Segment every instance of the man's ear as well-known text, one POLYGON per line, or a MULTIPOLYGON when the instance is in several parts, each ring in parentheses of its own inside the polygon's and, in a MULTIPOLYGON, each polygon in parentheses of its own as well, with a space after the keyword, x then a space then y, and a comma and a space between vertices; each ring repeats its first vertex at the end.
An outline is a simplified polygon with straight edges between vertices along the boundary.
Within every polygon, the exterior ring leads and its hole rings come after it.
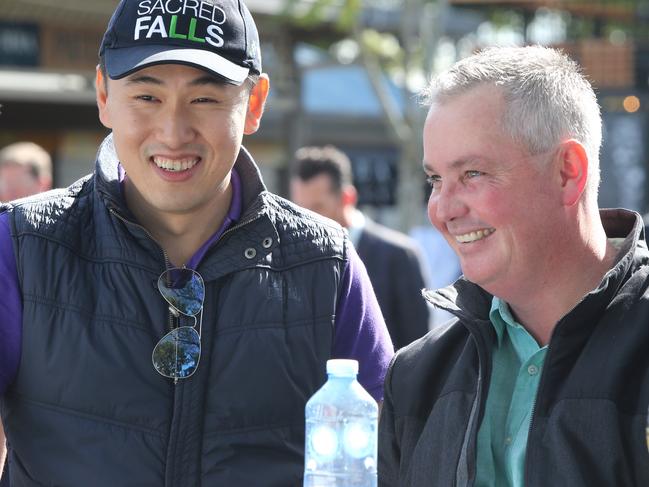
POLYGON ((356 188, 352 185, 348 185, 343 188, 342 189, 341 193, 342 197, 343 205, 348 206, 350 205, 355 207, 357 203, 358 199, 358 194, 356 188))
POLYGON ((250 135, 254 133, 258 130, 268 95, 270 87, 268 75, 262 72, 257 83, 252 88, 250 93, 244 131, 245 135, 250 135))
POLYGON ((98 65, 96 69, 95 88, 96 92, 96 98, 100 120, 103 125, 108 128, 112 128, 110 121, 109 112, 107 106, 107 100, 108 96, 107 89, 107 81, 98 65))
POLYGON ((588 178, 589 166, 588 156, 584 147, 580 142, 573 139, 570 139, 561 143, 558 153, 557 153, 562 192, 563 203, 568 206, 572 206, 580 200, 586 186, 588 178))

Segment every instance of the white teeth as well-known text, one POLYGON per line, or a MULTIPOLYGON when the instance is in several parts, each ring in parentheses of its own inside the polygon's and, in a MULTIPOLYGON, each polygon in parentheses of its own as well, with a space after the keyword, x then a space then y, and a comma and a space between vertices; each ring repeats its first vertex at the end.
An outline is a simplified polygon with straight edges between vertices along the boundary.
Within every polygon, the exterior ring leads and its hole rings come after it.
POLYGON ((153 161, 158 167, 170 171, 183 171, 191 168, 197 164, 200 158, 169 159, 163 157, 153 156, 153 161))
POLYGON ((495 229, 491 228, 486 228, 488 229, 484 229, 460 235, 455 236, 456 241, 460 243, 467 243, 476 241, 484 238, 495 232, 495 229))

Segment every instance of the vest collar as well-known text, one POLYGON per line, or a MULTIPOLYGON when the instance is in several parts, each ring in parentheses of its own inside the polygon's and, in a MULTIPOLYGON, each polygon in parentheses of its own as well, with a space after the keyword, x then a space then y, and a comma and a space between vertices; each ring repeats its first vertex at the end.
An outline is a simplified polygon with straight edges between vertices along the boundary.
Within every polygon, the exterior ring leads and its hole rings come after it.
MULTIPOLYGON (((206 256, 199 265, 198 269, 207 281, 218 278, 240 268, 265 264, 271 257, 272 252, 279 243, 279 237, 273 221, 269 216, 269 196, 258 168, 248 151, 242 146, 234 166, 241 179, 242 213, 239 221, 223 234, 229 237, 229 244, 218 253, 207 251, 206 256), (249 226, 251 222, 256 222, 254 230, 249 226)), ((113 137, 110 133, 101 144, 96 158, 95 185, 98 197, 105 202, 108 209, 116 213, 126 220, 137 225, 127 227, 129 231, 153 250, 156 243, 148 237, 147 233, 137 222, 133 214, 128 208, 120 187, 119 162, 113 141, 113 137)))

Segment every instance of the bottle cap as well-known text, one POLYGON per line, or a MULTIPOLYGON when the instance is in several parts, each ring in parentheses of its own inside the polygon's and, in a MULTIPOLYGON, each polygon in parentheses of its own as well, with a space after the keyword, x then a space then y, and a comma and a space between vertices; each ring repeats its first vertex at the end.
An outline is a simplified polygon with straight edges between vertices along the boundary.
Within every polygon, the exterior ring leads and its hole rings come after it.
POLYGON ((359 365, 357 360, 347 359, 332 359, 327 361, 326 368, 328 374, 339 376, 352 377, 356 377, 358 370, 359 365))

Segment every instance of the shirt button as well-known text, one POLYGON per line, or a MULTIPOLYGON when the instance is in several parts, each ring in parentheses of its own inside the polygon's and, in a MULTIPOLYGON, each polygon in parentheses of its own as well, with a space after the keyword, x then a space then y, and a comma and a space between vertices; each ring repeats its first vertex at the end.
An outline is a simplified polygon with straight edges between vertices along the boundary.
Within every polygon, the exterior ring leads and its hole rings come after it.
POLYGON ((511 445, 512 441, 512 439, 509 435, 508 437, 504 439, 506 440, 504 442, 506 446, 507 446, 511 445))
POLYGON ((538 367, 535 365, 530 365, 527 370, 528 370, 528 374, 532 376, 537 375, 539 371, 538 367))

